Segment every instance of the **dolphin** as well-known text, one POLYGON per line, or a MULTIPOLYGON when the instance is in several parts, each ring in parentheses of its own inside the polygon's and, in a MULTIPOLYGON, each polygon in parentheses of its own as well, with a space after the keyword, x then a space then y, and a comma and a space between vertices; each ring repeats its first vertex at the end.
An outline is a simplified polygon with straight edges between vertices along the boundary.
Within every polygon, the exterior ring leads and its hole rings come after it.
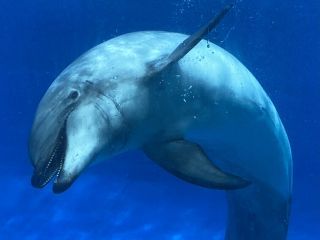
POLYGON ((272 102, 257 80, 243 64, 227 51, 212 43, 201 39, 210 31, 215 28, 233 6, 229 5, 224 8, 206 25, 191 36, 177 33, 154 31, 136 32, 122 35, 107 41, 93 48, 81 56, 64 70, 52 83, 39 104, 31 132, 29 147, 30 156, 34 171, 31 182, 34 187, 41 188, 54 179, 53 192, 58 193, 67 190, 83 171, 98 158, 103 157, 107 159, 126 151, 139 148, 151 159, 170 173, 183 180, 203 187, 226 190, 228 205, 228 221, 225 239, 234 240, 286 239, 290 210, 292 186, 292 161, 289 140, 280 118, 272 102))

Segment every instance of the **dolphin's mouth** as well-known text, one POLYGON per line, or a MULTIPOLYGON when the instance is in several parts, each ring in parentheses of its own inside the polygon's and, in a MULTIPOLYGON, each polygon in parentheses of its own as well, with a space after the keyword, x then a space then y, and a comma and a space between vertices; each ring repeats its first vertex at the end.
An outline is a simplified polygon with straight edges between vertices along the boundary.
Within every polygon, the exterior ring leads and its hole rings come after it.
POLYGON ((31 181, 32 185, 37 188, 42 188, 50 182, 50 180, 54 178, 54 177, 58 178, 61 172, 64 163, 67 144, 66 124, 66 120, 60 130, 56 140, 55 143, 54 147, 48 159, 47 164, 40 169, 35 169, 31 181))

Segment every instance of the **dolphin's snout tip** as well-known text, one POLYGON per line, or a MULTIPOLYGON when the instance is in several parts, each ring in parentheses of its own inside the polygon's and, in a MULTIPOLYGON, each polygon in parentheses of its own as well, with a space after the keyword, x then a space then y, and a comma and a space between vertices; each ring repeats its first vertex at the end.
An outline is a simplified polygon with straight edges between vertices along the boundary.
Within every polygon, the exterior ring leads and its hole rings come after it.
POLYGON ((52 191, 57 194, 61 193, 65 191, 69 188, 71 184, 67 183, 54 183, 53 186, 52 191))
MULTIPOLYGON (((65 191, 72 185, 73 182, 74 181, 66 177, 58 176, 58 178, 54 181, 52 190, 53 190, 54 193, 61 193, 65 191)), ((36 188, 42 188, 47 185, 47 184, 51 178, 47 179, 40 173, 35 171, 34 172, 31 178, 31 185, 36 188)))
POLYGON ((43 177, 39 174, 36 172, 34 172, 31 178, 31 185, 36 188, 43 188, 45 185, 43 179, 43 177))
POLYGON ((65 175, 63 171, 57 178, 54 182, 52 189, 54 193, 61 193, 65 191, 72 185, 76 178, 77 177, 72 177, 66 174, 65 175))

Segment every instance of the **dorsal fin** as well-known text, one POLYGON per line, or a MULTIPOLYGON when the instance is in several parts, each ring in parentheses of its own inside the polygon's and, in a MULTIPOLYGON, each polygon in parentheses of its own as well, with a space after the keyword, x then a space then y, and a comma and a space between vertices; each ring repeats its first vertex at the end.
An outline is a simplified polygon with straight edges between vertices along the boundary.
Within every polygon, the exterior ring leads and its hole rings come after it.
POLYGON ((182 58, 196 45, 202 40, 202 38, 215 28, 229 11, 233 6, 233 4, 231 4, 226 6, 212 19, 204 26, 186 39, 180 44, 178 46, 171 54, 161 59, 157 59, 157 60, 150 63, 149 66, 149 75, 152 75, 158 73, 162 71, 172 64, 177 62, 182 58))

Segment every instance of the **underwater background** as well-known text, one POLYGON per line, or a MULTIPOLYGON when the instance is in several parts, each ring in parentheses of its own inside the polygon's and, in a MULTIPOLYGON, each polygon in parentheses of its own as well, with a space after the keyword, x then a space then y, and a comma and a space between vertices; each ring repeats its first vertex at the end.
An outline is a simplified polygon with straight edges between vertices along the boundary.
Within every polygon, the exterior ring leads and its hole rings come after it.
MULTIPOLYGON (((184 182, 169 174, 148 159, 139 151, 127 153, 91 167, 82 175, 68 191, 59 195, 53 194, 50 186, 40 190, 32 188, 30 180, 33 171, 28 155, 27 142, 38 101, 50 84, 63 69, 85 51, 106 40, 124 33, 145 30, 164 30, 191 34, 205 23, 229 1, 215 0, 62 0, 49 1, 37 0, 30 1, 24 0, 11 1, 0 0, 0 99, 1 109, 0 220, 0 239, 93 239, 132 240, 148 239, 157 240, 209 239, 214 240, 223 239, 227 212, 224 192, 202 188, 184 182)), ((314 0, 304 1, 245 0, 237 1, 234 9, 207 38, 234 54, 258 79, 275 104, 289 136, 294 160, 294 188, 292 213, 288 240, 320 240, 320 142, 320 113, 320 1, 314 0)))

